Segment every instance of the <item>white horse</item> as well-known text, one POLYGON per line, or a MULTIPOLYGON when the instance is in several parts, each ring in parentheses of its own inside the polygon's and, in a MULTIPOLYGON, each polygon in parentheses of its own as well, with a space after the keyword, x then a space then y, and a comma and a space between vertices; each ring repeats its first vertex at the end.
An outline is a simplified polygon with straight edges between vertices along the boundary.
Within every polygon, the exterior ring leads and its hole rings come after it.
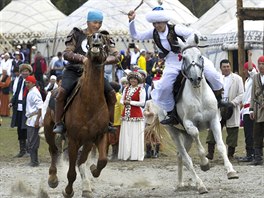
POLYGON ((228 179, 237 179, 238 175, 234 169, 227 156, 226 147, 222 139, 222 135, 220 122, 220 118, 217 101, 212 90, 205 80, 203 70, 204 69, 203 58, 200 51, 197 46, 199 37, 195 36, 193 44, 187 41, 187 45, 182 42, 180 44, 182 51, 183 62, 182 67, 182 72, 186 79, 186 81, 182 92, 177 102, 176 106, 178 114, 182 121, 183 126, 187 132, 182 133, 173 126, 166 125, 166 128, 170 133, 176 145, 178 152, 178 186, 180 187, 184 185, 182 179, 183 163, 191 173, 193 178, 196 182, 199 193, 203 194, 208 192, 202 181, 195 172, 192 161, 188 153, 189 150, 193 141, 196 142, 198 154, 201 160, 201 169, 205 171, 209 170, 209 162, 206 156, 205 151, 199 139, 199 130, 202 128, 209 128, 212 130, 219 152, 223 158, 225 167, 227 171, 228 179))

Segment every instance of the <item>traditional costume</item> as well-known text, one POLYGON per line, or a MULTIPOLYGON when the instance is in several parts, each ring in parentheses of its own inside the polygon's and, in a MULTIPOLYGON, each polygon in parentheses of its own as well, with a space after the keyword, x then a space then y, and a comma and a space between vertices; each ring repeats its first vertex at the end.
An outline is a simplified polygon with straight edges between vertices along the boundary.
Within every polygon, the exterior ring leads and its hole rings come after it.
POLYGON ((145 104, 145 99, 146 95, 145 90, 139 84, 141 81, 141 75, 137 72, 132 72, 128 74, 128 82, 132 78, 136 78, 138 81, 138 85, 133 87, 132 85, 125 88, 120 102, 124 104, 125 105, 122 115, 122 121, 120 133, 119 146, 118 159, 125 160, 137 160, 142 161, 144 158, 144 119, 143 115, 142 108, 145 104), (124 101, 130 101, 130 104, 125 104, 124 101))
MULTIPOLYGON (((173 85, 177 77, 181 70, 182 61, 180 60, 178 56, 181 51, 178 45, 178 38, 185 42, 185 39, 194 37, 194 32, 193 30, 182 25, 173 25, 167 24, 166 28, 164 32, 158 32, 154 27, 144 32, 137 32, 135 25, 135 20, 131 20, 129 24, 129 30, 131 35, 133 39, 139 40, 143 40, 154 39, 154 40, 160 51, 164 53, 165 59, 165 67, 163 71, 163 76, 159 81, 155 81, 154 84, 155 89, 151 93, 152 98, 155 103, 168 112, 172 114, 175 104, 173 93, 173 85)), ((222 89, 222 85, 221 76, 214 67, 213 63, 203 56, 204 60, 204 73, 206 78, 211 85, 213 90, 218 90, 222 89)), ((161 7, 155 7, 151 12, 147 13, 146 18, 150 23, 163 22, 167 23, 171 19, 167 14, 168 11, 165 10, 161 7)))

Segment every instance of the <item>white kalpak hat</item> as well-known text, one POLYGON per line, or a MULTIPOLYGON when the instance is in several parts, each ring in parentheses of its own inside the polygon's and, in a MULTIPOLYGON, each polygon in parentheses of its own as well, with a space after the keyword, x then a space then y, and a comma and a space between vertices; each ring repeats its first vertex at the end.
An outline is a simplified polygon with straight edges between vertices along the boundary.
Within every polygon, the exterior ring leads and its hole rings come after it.
POLYGON ((165 10, 161 7, 156 7, 151 10, 153 11, 148 12, 146 15, 146 20, 151 23, 160 22, 168 22, 170 20, 170 16, 168 15, 168 11, 165 10))

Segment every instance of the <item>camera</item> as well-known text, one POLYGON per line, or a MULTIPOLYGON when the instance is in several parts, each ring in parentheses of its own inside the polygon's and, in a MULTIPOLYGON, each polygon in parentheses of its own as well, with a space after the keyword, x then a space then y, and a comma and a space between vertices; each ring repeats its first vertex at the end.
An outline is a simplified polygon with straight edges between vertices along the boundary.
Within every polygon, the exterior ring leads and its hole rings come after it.
POLYGON ((135 43, 129 43, 129 48, 135 48, 135 43))

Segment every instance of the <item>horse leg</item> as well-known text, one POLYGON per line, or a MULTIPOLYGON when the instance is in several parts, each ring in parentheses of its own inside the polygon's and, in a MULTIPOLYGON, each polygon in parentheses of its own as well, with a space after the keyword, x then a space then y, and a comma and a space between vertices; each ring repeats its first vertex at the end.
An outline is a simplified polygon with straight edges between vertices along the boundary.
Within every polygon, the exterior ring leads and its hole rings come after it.
POLYGON ((78 165, 78 166, 82 181, 82 197, 91 198, 93 197, 92 192, 90 181, 88 178, 86 168, 86 163, 85 163, 88 157, 88 155, 91 150, 93 146, 92 142, 91 144, 85 145, 84 145, 82 150, 81 153, 80 157, 77 163, 78 165))
POLYGON ((180 187, 184 187, 183 176, 183 165, 182 156, 178 153, 177 152, 178 166, 178 183, 177 187, 180 188, 180 187))
POLYGON ((69 156, 69 167, 67 175, 68 180, 68 184, 63 192, 63 196, 66 198, 70 198, 73 197, 74 194, 73 187, 72 187, 74 182, 76 179, 76 172, 75 168, 77 159, 78 152, 78 148, 77 144, 73 140, 69 138, 68 148, 69 156))
POLYGON ((103 135, 96 144, 96 145, 98 149, 99 155, 97 163, 97 165, 93 164, 90 167, 91 172, 94 178, 95 177, 99 177, 102 169, 106 166, 107 162, 107 145, 108 140, 107 139, 107 135, 109 134, 105 133, 103 135))
POLYGON ((49 169, 49 173, 48 184, 51 188, 56 188, 58 185, 57 169, 56 165, 57 163, 58 153, 58 149, 55 142, 55 135, 52 131, 53 127, 52 128, 53 124, 47 118, 44 122, 44 131, 46 142, 48 143, 49 147, 49 151, 51 158, 51 164, 49 169))
POLYGON ((224 165, 227 171, 228 180, 229 179, 238 179, 239 177, 237 173, 233 168, 233 166, 229 160, 227 154, 226 146, 225 145, 222 138, 221 125, 218 119, 217 118, 213 120, 212 121, 210 124, 211 129, 213 133, 217 146, 217 148, 224 161, 224 165))
POLYGON ((208 171, 210 169, 209 165, 209 161, 207 157, 206 158, 206 153, 204 148, 200 140, 199 136, 199 132, 198 131, 197 136, 196 134, 193 138, 195 142, 196 143, 198 156, 199 156, 201 161, 200 163, 200 167, 202 171, 208 171))
POLYGON ((189 170, 192 176, 192 179, 194 179, 196 183, 199 193, 202 194, 207 193, 208 191, 202 181, 196 173, 194 167, 193 168, 193 163, 191 158, 187 152, 184 143, 189 142, 185 140, 183 139, 186 138, 192 138, 186 134, 182 133, 175 133, 175 129, 173 129, 170 125, 169 127, 170 130, 169 130, 172 137, 176 145, 178 151, 186 168, 189 170))

